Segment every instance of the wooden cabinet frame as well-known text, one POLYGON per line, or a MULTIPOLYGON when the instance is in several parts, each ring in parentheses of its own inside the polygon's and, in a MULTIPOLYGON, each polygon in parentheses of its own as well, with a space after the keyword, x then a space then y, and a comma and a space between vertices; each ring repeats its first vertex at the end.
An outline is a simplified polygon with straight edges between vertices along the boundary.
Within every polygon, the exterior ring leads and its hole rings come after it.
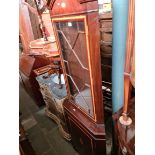
MULTIPOLYGON (((84 155, 88 154, 86 150, 90 150, 88 148, 91 146, 92 154, 96 155, 105 154, 106 150, 106 145, 104 119, 104 110, 102 96, 101 64, 100 49, 100 39, 99 24, 98 9, 98 5, 97 1, 93 1, 89 2, 81 3, 77 0, 55 0, 57 1, 52 1, 50 5, 49 4, 50 9, 50 13, 55 35, 58 48, 65 77, 66 86, 68 94, 68 98, 65 102, 63 106, 64 106, 65 117, 67 121, 68 127, 72 137, 73 137, 72 141, 74 146, 80 153, 84 155), (66 67, 64 61, 64 49, 62 49, 62 39, 60 42, 60 37, 58 33, 59 28, 56 24, 59 22, 78 21, 82 21, 80 20, 84 21, 84 30, 87 50, 86 50, 88 66, 90 81, 91 92, 93 111, 93 116, 85 110, 75 104, 71 99, 71 95, 69 82, 67 76, 67 72, 66 67), (83 137, 85 137, 83 145, 80 136, 75 138, 77 133, 83 137), (91 145, 87 145, 86 140, 91 145), (72 130, 76 128, 76 131, 72 130)), ((69 49, 68 47, 65 48, 69 49)))
MULTIPOLYGON (((83 15, 78 15, 80 16, 71 16, 67 17, 53 18, 52 20, 53 24, 54 22, 65 21, 70 21, 74 20, 81 21, 83 20, 84 21, 84 25, 86 33, 86 43, 87 49, 88 53, 87 51, 88 61, 90 70, 89 74, 90 73, 89 77, 90 76, 92 90, 91 88, 91 91, 93 103, 93 108, 94 106, 93 111, 94 117, 91 117, 92 119, 96 121, 96 111, 94 101, 95 103, 95 98, 93 94, 94 94, 94 87, 92 87, 94 85, 92 75, 92 70, 91 59, 89 47, 88 29, 87 22, 87 16, 83 15)), ((63 61, 61 61, 63 65, 63 72, 66 73, 65 66, 63 61)), ((60 46, 60 42, 58 41, 57 43, 57 47, 58 46, 60 50, 58 51, 60 51, 62 51, 60 46)), ((90 117, 82 108, 78 107, 76 108, 80 108, 88 117, 90 117)), ((66 74, 65 74, 65 78, 67 85, 69 85, 66 75, 66 74)), ((67 90, 69 95, 69 99, 70 97, 70 92, 68 88, 67 90)), ((61 60, 63 60, 63 56, 62 56, 61 52, 60 53, 60 54, 62 58, 61 60)), ((57 39, 57 40, 59 40, 57 35, 56 33, 57 39)), ((56 27, 55 30, 56 32, 56 27)))

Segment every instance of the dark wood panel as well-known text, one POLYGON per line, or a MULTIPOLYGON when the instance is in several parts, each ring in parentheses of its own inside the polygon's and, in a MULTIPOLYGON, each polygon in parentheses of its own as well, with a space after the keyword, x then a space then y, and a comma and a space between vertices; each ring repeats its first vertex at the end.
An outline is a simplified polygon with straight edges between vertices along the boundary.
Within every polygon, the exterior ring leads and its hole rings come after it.
POLYGON ((56 2, 55 3, 51 3, 50 8, 52 8, 52 9, 50 15, 51 13, 51 17, 56 15, 57 16, 69 15, 70 14, 83 12, 89 10, 96 10, 97 12, 98 4, 97 5, 96 1, 90 2, 92 3, 87 3, 79 4, 78 0, 62 0, 64 1, 60 0, 56 0, 56 2), (53 4, 53 6, 53 8, 52 5, 52 4, 53 4))
POLYGON ((112 20, 111 19, 107 20, 106 19, 104 20, 100 20, 100 27, 103 28, 108 28, 106 27, 111 28, 112 28, 112 20))
POLYGON ((27 140, 29 139, 24 139, 26 140, 21 141, 19 145, 20 145, 20 151, 21 155, 36 155, 36 154, 33 149, 29 141, 27 140))
POLYGON ((110 27, 102 27, 104 28, 100 28, 100 32, 112 32, 112 28, 110 27))
POLYGON ((95 107, 96 119, 97 122, 103 123, 103 117, 104 119, 103 112, 102 96, 102 92, 101 90, 102 86, 101 79, 101 63, 100 48, 99 44, 100 38, 99 39, 100 34, 99 29, 99 22, 97 21, 91 20, 98 18, 98 13, 92 13, 88 15, 88 25, 92 25, 88 27, 89 40, 90 50, 90 54, 91 60, 90 58, 91 67, 92 73, 91 71, 93 81, 94 93, 93 91, 95 107), (100 103, 99 105, 96 103, 100 103))
POLYGON ((111 83, 112 81, 111 76, 112 78, 111 74, 112 76, 112 67, 108 65, 103 65, 102 63, 102 70, 103 74, 102 75, 102 79, 103 81, 111 83))
POLYGON ((64 104, 65 117, 68 125, 69 131, 71 134, 72 138, 72 142, 75 147, 81 154, 82 155, 106 155, 106 147, 105 142, 106 144, 105 135, 105 129, 103 124, 97 124, 83 114, 80 109, 76 109, 76 107, 72 104, 66 100, 66 101, 64 104))
POLYGON ((112 46, 110 45, 102 45, 100 46, 101 52, 101 56, 104 57, 107 55, 105 54, 109 54, 109 58, 111 54, 111 59, 112 57, 112 46))
POLYGON ((66 109, 66 113, 67 112, 71 113, 72 117, 73 118, 77 120, 81 120, 80 124, 81 122, 81 125, 86 129, 84 130, 89 130, 87 131, 91 133, 95 136, 103 135, 102 136, 102 138, 106 138, 104 137, 105 135, 105 131, 104 126, 103 124, 96 126, 93 124, 95 123, 91 118, 87 117, 85 117, 86 115, 79 109, 77 109, 75 105, 70 102, 66 100, 64 103, 64 109, 66 109))
POLYGON ((101 58, 102 58, 101 63, 102 61, 102 65, 107 65, 112 67, 112 54, 106 54, 102 53, 101 58))
POLYGON ((106 42, 112 42, 112 33, 103 32, 105 33, 103 33, 102 31, 101 35, 101 39, 105 41, 106 42))
POLYGON ((100 14, 99 17, 100 20, 105 19, 112 19, 112 12, 110 12, 108 13, 100 14))
POLYGON ((90 138, 81 130, 80 129, 71 118, 69 118, 70 128, 71 133, 72 137, 72 143, 74 147, 75 145, 75 149, 78 150, 78 153, 79 151, 80 155, 89 155, 93 154, 93 149, 92 151, 93 147, 91 146, 91 142, 92 143, 90 138))
POLYGON ((32 71, 33 66, 35 61, 35 58, 28 56, 24 54, 22 55, 21 55, 19 63, 19 67, 20 71, 28 77, 29 77, 32 71))

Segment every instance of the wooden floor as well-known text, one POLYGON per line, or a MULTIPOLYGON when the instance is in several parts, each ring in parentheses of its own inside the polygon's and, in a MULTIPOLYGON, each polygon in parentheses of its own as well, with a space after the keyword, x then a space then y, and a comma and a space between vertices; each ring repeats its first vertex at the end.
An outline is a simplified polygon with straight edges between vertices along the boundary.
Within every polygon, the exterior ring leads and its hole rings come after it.
MULTIPOLYGON (((28 140, 30 144, 35 152, 35 155, 79 155, 74 149, 71 144, 71 143, 65 140, 60 134, 57 124, 48 117, 45 114, 45 106, 41 107, 38 107, 35 103, 35 102, 28 94, 20 84, 19 109, 21 113, 22 113, 20 117, 21 124, 22 124, 27 135, 28 140)), ((25 148, 29 148, 28 144, 29 145, 25 140, 21 145, 25 148)), ((29 153, 25 155, 31 155, 29 151, 29 153)))

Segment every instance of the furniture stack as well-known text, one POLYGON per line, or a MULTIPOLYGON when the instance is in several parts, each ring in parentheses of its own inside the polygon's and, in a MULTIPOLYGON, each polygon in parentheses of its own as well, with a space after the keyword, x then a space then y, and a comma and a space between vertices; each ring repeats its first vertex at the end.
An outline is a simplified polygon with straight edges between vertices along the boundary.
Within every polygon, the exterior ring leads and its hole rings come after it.
POLYGON ((101 59, 102 77, 102 88, 103 92, 105 109, 109 111, 111 111, 112 107, 112 103, 111 105, 112 99, 112 81, 111 77, 112 71, 112 13, 110 12, 102 14, 99 15, 100 20, 100 43, 101 59))
POLYGON ((41 94, 39 90, 39 86, 38 83, 35 78, 36 78, 36 76, 33 71, 34 70, 43 66, 50 64, 50 61, 46 58, 38 55, 34 56, 30 56, 26 54, 23 53, 20 58, 19 63, 19 70, 20 76, 22 83, 23 86, 28 93, 36 102, 35 102, 39 107, 45 104, 41 94))

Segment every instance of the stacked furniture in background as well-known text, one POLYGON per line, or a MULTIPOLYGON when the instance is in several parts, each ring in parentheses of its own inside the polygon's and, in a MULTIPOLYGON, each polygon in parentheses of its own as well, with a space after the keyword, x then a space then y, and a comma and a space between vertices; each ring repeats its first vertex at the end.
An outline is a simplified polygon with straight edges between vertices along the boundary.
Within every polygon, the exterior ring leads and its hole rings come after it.
POLYGON ((44 101, 41 94, 39 90, 39 86, 35 78, 36 76, 33 71, 33 70, 49 64, 50 64, 50 62, 47 58, 37 55, 39 56, 30 56, 26 54, 22 54, 20 57, 19 64, 19 71, 21 80, 23 85, 25 89, 29 94, 30 96, 34 98, 36 102, 35 103, 39 106, 40 106, 44 105, 44 101))
POLYGON ((36 74, 32 71, 39 68, 50 64, 56 59, 55 57, 59 55, 57 49, 56 43, 55 42, 55 38, 53 34, 53 28, 52 26, 50 17, 49 12, 47 9, 43 12, 42 16, 44 24, 48 33, 48 41, 45 41, 44 38, 41 38, 42 36, 39 26, 39 20, 38 15, 37 15, 29 8, 32 7, 36 10, 36 6, 33 0, 29 0, 25 1, 31 6, 29 7, 26 5, 20 0, 19 13, 20 17, 19 21, 19 25, 20 33, 19 31, 20 41, 20 46, 21 50, 20 51, 19 64, 20 78, 23 85, 26 90, 33 98, 36 102, 35 103, 39 106, 40 106, 44 105, 44 101, 40 92, 38 83, 36 80, 36 74))
POLYGON ((105 108, 106 110, 111 112, 112 110, 112 103, 111 105, 112 99, 112 82, 111 78, 112 68, 112 13, 110 12, 102 14, 99 15, 100 21, 100 43, 101 59, 102 77, 102 83, 103 97, 105 108))

